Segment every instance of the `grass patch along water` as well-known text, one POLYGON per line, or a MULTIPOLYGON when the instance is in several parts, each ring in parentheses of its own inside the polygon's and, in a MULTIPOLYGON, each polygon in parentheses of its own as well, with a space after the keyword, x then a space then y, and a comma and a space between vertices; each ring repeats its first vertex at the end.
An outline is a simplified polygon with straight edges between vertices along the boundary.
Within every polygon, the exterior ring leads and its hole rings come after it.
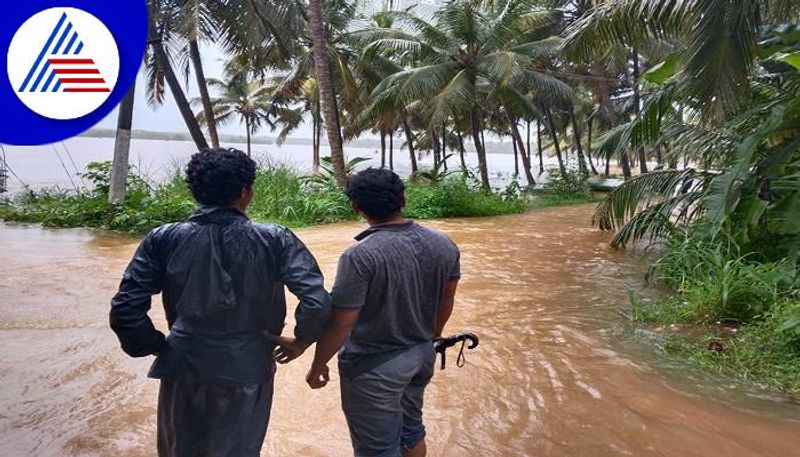
POLYGON ((740 253, 733 244, 717 238, 711 240, 697 232, 703 228, 698 226, 694 232, 678 233, 667 245, 662 256, 654 265, 650 273, 651 278, 665 282, 675 290, 674 296, 653 302, 632 300, 631 319, 664 335, 663 348, 669 354, 683 358, 699 368, 763 388, 780 390, 800 398, 800 285, 796 260, 789 258, 774 260, 759 259, 757 253, 740 253))
MULTIPOLYGON (((132 170, 129 175, 128 195, 124 204, 115 207, 107 204, 110 164, 105 162, 89 164, 83 177, 90 188, 72 191, 54 188, 23 192, 10 199, 0 200, 0 220, 39 223, 51 227, 89 227, 142 234, 162 224, 186 219, 196 207, 181 174, 177 172, 164 183, 150 183, 132 170)), ((566 192, 561 188, 538 190, 533 195, 514 183, 501 191, 483 192, 476 181, 455 174, 440 182, 432 183, 417 179, 407 181, 407 204, 405 216, 417 219, 490 216, 519 213, 531 208, 594 201, 590 194, 566 192)), ((253 220, 273 222, 291 227, 300 227, 355 219, 345 195, 333 183, 332 179, 309 179, 300 175, 290 167, 273 163, 266 163, 259 166, 254 187, 255 197, 248 211, 253 220)))

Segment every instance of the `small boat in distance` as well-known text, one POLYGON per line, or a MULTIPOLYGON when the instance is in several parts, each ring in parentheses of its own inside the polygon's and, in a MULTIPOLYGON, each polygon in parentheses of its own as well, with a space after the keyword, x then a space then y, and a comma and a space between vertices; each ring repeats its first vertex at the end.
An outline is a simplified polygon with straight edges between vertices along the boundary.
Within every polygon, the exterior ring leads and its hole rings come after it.
POLYGON ((596 176, 588 179, 587 184, 592 191, 609 192, 619 187, 624 183, 624 179, 614 178, 605 178, 596 176))

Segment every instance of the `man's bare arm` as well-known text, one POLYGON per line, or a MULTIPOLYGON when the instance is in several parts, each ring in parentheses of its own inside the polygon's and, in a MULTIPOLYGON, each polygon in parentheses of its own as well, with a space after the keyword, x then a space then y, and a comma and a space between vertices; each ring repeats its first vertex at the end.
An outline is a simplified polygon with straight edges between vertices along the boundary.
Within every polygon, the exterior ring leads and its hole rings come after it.
POLYGON ((458 280, 451 280, 446 283, 442 300, 437 317, 434 337, 439 338, 441 337, 445 327, 452 314, 454 306, 454 299, 458 284, 458 280))
POLYGON ((318 389, 325 386, 329 379, 327 363, 339 350, 349 338, 352 331, 358 319, 360 312, 360 308, 350 309, 334 308, 331 317, 328 328, 322 337, 317 343, 316 347, 314 360, 311 368, 307 376, 307 382, 312 389, 318 389))

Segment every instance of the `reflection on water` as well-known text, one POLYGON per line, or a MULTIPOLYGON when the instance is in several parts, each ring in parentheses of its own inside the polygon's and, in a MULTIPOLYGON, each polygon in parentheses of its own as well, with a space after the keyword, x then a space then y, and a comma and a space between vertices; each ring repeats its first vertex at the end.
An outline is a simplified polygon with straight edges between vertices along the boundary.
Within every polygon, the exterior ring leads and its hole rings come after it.
MULTIPOLYGON (((644 264, 633 256, 608 249, 606 236, 586 226, 591 207, 582 206, 490 219, 453 220, 431 223, 449 233, 461 245, 464 276, 449 332, 471 330, 481 335, 481 347, 467 355, 467 366, 438 372, 425 400, 431 456, 776 456, 800 456, 800 411, 797 405, 762 399, 716 385, 713 379, 682 369, 664 367, 652 348, 619 336, 621 320, 617 313, 631 290, 647 294, 642 279, 644 264)), ((124 357, 106 323, 107 304, 137 241, 126 237, 75 230, 52 231, 30 226, 1 225, 2 260, 0 272, 0 456, 98 455, 153 456, 157 382, 144 378, 150 361, 124 357)), ((335 382, 326 390, 311 392, 302 381, 311 357, 307 355, 279 371, 272 420, 263 456, 349 456, 349 441, 335 382)), ((338 255, 362 226, 350 223, 297 231, 318 258, 330 285, 338 255)), ((157 299, 152 313, 161 328, 165 322, 157 299)))

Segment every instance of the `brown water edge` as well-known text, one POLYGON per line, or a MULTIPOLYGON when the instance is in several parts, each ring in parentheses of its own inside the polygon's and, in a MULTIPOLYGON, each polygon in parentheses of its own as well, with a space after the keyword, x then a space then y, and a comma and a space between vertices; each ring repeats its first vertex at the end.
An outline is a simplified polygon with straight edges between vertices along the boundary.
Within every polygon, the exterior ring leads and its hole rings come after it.
MULTIPOLYGON (((480 348, 467 354, 467 366, 438 372, 426 396, 426 419, 432 456, 800 456, 800 409, 796 405, 754 397, 745 391, 728 389, 716 380, 686 369, 664 368, 657 353, 643 343, 620 337, 621 319, 616 311, 625 305, 629 291, 648 295, 642 279, 645 264, 634 256, 608 249, 606 236, 587 226, 592 206, 575 206, 499 218, 450 220, 429 223, 448 232, 461 245, 464 276, 449 331, 473 330, 483 338, 480 348)), ((78 230, 48 230, 33 226, 0 225, 2 256, 0 264, 0 456, 118 455, 154 456, 157 382, 144 377, 150 361, 125 358, 106 322, 107 303, 137 242, 129 237, 78 230)), ((325 391, 309 391, 303 381, 311 354, 279 370, 273 414, 263 456, 349 456, 348 433, 339 406, 337 377, 325 391)), ((362 226, 356 222, 297 231, 317 256, 330 285, 338 256, 362 226)), ((160 327, 165 327, 158 299, 152 313, 160 327)))

